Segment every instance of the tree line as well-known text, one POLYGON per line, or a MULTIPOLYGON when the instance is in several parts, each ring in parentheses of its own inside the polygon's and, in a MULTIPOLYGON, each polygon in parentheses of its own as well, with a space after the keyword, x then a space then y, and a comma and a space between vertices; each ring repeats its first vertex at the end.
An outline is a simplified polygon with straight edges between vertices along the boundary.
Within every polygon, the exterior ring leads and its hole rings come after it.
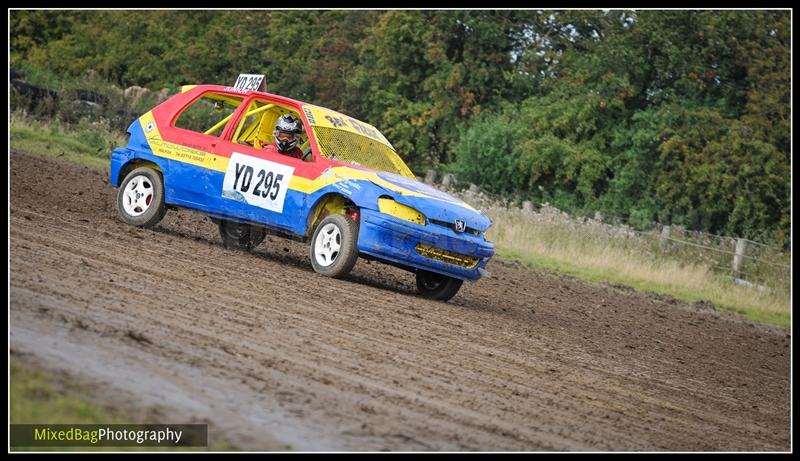
POLYGON ((547 202, 571 212, 589 215, 597 211, 617 216, 642 229, 656 222, 788 245, 790 223, 790 10, 661 11, 532 11, 40 11, 10 11, 11 64, 64 79, 85 79, 89 71, 123 88, 133 85, 155 88, 201 83, 231 84, 239 73, 265 73, 268 91, 335 109, 377 125, 415 172, 430 168, 447 171, 501 196, 547 202))

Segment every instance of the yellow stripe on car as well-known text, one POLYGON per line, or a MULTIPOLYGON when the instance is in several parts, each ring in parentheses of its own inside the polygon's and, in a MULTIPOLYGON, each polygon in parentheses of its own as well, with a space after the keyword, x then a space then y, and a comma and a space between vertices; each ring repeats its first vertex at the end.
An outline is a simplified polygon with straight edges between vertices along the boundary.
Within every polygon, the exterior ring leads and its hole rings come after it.
MULTIPOLYGON (((144 133, 154 154, 161 157, 186 163, 224 173, 227 169, 229 158, 162 140, 152 112, 146 112, 139 120, 144 133)), ((430 198, 436 200, 442 200, 436 197, 410 190, 383 179, 374 172, 343 166, 338 166, 325 170, 319 177, 312 179, 304 178, 297 175, 293 175, 288 187, 296 191, 311 194, 324 187, 346 180, 362 180, 372 182, 386 189, 406 196, 430 198)), ((460 206, 475 210, 465 203, 459 203, 460 206)))
POLYGON ((213 154, 200 150, 187 147, 166 141, 162 139, 154 118, 152 112, 148 112, 139 119, 143 131, 152 151, 155 155, 169 159, 187 163, 216 171, 225 172, 228 164, 229 158, 213 154))

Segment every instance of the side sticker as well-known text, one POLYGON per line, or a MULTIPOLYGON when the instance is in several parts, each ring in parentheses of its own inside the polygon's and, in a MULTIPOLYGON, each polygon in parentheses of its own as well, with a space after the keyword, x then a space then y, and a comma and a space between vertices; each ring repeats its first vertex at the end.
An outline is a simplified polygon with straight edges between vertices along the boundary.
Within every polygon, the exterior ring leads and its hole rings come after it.
POLYGON ((238 153, 233 153, 228 164, 223 182, 222 193, 223 197, 245 203, 279 213, 283 212, 284 202, 288 187, 294 172, 294 168, 274 162, 238 153))

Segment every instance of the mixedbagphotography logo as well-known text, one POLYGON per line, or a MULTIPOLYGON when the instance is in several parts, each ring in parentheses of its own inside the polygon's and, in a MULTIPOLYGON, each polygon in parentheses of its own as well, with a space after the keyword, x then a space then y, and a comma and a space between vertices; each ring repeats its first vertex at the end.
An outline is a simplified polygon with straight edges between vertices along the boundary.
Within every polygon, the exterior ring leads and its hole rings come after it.
POLYGON ((133 447, 137 446, 150 447, 207 447, 207 424, 114 424, 110 425, 92 424, 11 424, 10 445, 14 447, 87 447, 92 446, 133 447))

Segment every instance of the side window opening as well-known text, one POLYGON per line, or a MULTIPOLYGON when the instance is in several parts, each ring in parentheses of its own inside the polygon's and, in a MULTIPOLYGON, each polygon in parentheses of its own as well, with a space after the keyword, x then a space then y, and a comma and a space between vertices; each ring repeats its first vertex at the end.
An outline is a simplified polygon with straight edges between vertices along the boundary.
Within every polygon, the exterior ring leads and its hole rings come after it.
POLYGON ((230 119, 232 115, 242 102, 243 98, 239 97, 213 93, 207 93, 184 109, 175 122, 175 127, 189 130, 213 136, 219 137, 230 119))
MULTIPOLYGON (((274 128, 277 121, 280 116, 286 114, 292 115, 302 120, 296 111, 271 103, 257 100, 252 102, 243 115, 240 122, 235 131, 233 137, 233 141, 240 144, 244 144, 252 146, 256 148, 262 148, 270 143, 274 142, 274 128)), ((298 145, 303 152, 310 151, 310 144, 307 133, 303 132, 298 145)), ((310 162, 310 155, 308 159, 310 162)))

